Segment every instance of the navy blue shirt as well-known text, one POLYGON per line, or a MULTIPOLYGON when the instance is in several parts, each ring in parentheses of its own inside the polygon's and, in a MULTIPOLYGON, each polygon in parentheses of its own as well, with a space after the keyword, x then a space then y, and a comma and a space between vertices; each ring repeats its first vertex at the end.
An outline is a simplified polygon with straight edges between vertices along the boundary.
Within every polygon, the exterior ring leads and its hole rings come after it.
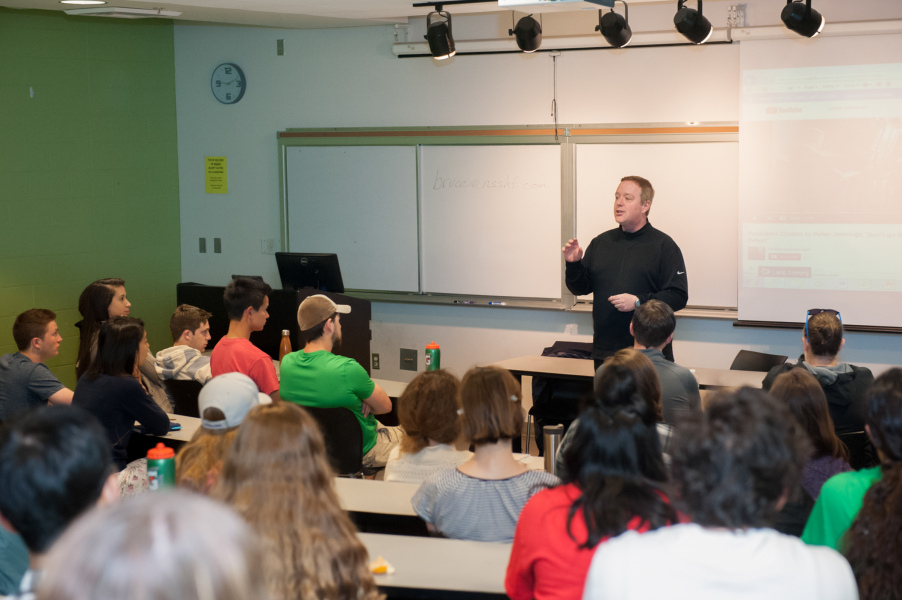
POLYGON ((170 420, 168 416, 156 403, 134 377, 102 375, 93 380, 86 374, 79 379, 73 398, 72 405, 81 407, 96 417, 103 427, 112 445, 113 457, 119 470, 124 469, 127 463, 127 447, 136 420, 152 435, 164 435, 169 432, 170 420))

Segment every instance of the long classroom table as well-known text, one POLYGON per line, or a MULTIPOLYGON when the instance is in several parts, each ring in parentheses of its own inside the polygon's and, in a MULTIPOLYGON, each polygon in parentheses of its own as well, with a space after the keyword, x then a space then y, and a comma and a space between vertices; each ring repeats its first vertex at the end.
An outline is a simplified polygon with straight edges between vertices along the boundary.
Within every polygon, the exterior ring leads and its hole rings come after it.
MULTIPOLYGON (((580 380, 588 380, 594 377, 594 360, 529 355, 495 362, 492 365, 508 369, 518 380, 525 376, 544 376, 557 379, 580 380)), ((748 386, 760 388, 765 375, 763 372, 707 368, 689 369, 695 374, 701 389, 748 386)))
POLYGON ((367 533, 360 533, 359 537, 366 547, 372 561, 380 555, 395 568, 394 574, 378 574, 374 576, 377 586, 391 598, 446 599, 460 600, 466 598, 506 598, 504 590, 504 579, 511 552, 511 544, 454 540, 450 539, 367 533))

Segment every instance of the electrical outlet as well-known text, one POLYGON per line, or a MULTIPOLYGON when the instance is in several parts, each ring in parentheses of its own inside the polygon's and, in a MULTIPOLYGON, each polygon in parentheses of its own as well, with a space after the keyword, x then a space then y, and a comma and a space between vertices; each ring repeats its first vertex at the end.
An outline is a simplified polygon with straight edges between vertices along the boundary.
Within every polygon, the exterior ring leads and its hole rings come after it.
POLYGON ((417 371, 417 351, 414 349, 408 349, 400 348, 400 370, 417 371))
POLYGON ((261 253, 271 255, 275 253, 275 240, 271 238, 261 239, 261 253))
POLYGON ((380 355, 377 353, 373 353, 372 356, 371 365, 373 370, 379 370, 380 368, 380 355))
POLYGON ((221 238, 216 237, 218 238, 214 238, 214 253, 221 253, 221 238))

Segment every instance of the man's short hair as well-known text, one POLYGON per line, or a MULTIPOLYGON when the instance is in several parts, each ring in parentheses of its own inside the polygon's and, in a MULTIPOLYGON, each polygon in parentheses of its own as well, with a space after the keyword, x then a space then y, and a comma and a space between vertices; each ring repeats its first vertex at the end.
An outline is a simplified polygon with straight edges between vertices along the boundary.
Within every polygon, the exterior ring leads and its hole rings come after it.
POLYGON ((178 341, 184 331, 188 330, 194 333, 203 323, 208 321, 213 314, 202 309, 186 304, 181 304, 175 310, 170 320, 170 329, 172 336, 173 342, 178 341))
POLYGON ((812 354, 816 356, 833 357, 838 354, 842 345, 843 335, 843 329, 841 321, 836 314, 829 312, 821 312, 810 317, 807 323, 808 341, 812 354))
POLYGON ((96 503, 112 470, 111 445, 96 419, 82 409, 68 406, 39 407, 22 414, 5 424, 0 432, 0 512, 21 537, 31 552, 43 554, 74 518, 96 503))
POLYGON ((12 330, 14 340, 19 351, 27 350, 31 346, 31 341, 35 338, 43 338, 46 332, 48 324, 56 319, 56 314, 49 310, 36 308, 24 312, 18 315, 14 321, 12 330))
POLYGON ((809 456, 811 447, 803 432, 784 405, 762 390, 746 387, 717 393, 709 402, 705 411, 688 415, 676 431, 672 456, 672 473, 678 496, 683 505, 678 507, 691 516, 693 521, 703 526, 735 529, 770 525, 777 512, 778 503, 786 492, 796 489, 803 465, 809 456))
POLYGON ((642 205, 651 204, 653 200, 655 193, 654 189, 649 180, 639 176, 631 175, 633 176, 627 176, 622 178, 620 182, 629 181, 634 183, 640 187, 640 198, 642 205))
POLYGON ((330 322, 334 322, 339 313, 335 313, 309 330, 300 332, 305 343, 309 343, 319 339, 323 336, 326 323, 330 322))
POLYGON ((224 302, 228 318, 235 321, 240 321, 245 311, 249 307, 259 310, 267 296, 271 294, 272 288, 261 279, 253 277, 236 277, 225 287, 224 302))
POLYGON ((666 343, 668 337, 674 332, 676 323, 674 312, 670 306, 659 300, 652 299, 641 305, 635 310, 632 320, 633 330, 635 341, 648 348, 658 347, 666 343))

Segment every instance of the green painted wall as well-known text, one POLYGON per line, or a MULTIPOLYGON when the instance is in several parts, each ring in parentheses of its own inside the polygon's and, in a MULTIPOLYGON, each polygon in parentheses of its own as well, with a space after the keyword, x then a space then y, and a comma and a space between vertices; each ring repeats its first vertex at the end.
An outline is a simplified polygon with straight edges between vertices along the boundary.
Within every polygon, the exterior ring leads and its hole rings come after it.
POLYGON ((181 279, 173 27, 170 21, 68 17, 61 12, 0 9, 0 354, 15 351, 10 329, 16 314, 35 306, 56 311, 63 340, 60 355, 48 364, 66 385, 74 387, 74 365, 78 343, 78 296, 87 283, 103 277, 124 277, 133 315, 146 321, 151 348, 155 351, 171 344, 167 323, 175 304, 175 286, 181 279))

